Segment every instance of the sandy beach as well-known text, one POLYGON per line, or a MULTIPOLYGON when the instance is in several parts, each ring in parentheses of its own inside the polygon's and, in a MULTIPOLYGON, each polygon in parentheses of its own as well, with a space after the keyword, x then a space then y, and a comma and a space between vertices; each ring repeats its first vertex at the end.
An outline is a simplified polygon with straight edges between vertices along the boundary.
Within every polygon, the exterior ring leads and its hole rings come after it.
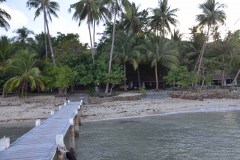
POLYGON ((35 125, 35 120, 38 119, 43 119, 43 120, 50 116, 51 111, 57 111, 59 105, 61 105, 65 102, 65 98, 63 97, 47 96, 35 96, 31 97, 27 97, 26 99, 21 99, 17 97, 12 97, 0 98, 0 126, 3 127, 24 126, 30 126, 30 127, 35 125))
MULTIPOLYGON (((167 96, 167 92, 159 92, 165 96, 147 96, 139 100, 129 101, 120 101, 106 102, 99 104, 89 104, 83 106, 83 113, 82 118, 83 122, 114 119, 124 118, 131 117, 139 117, 159 115, 180 113, 191 112, 202 112, 217 111, 236 110, 240 110, 240 100, 236 99, 206 99, 202 101, 192 100, 185 100, 177 98, 171 98, 167 96)), ((21 126, 34 126, 35 120, 38 119, 45 119, 50 116, 50 111, 58 111, 58 106, 63 104, 65 100, 65 97, 45 96, 36 96, 32 97, 28 97, 25 101, 16 97, 0 98, 0 126, 4 127, 21 126)), ((133 93, 124 93, 118 96, 121 97, 126 97, 134 95, 135 96, 139 94, 133 93)))
POLYGON ((102 120, 115 119, 133 117, 140 117, 160 115, 173 114, 177 113, 198 112, 226 111, 229 110, 240 110, 240 100, 236 99, 206 99, 202 101, 194 100, 187 100, 176 98, 171 98, 167 96, 161 97, 162 96, 153 98, 149 98, 147 97, 140 100, 132 101, 122 101, 106 102, 101 104, 87 105, 84 106, 83 115, 83 122, 95 121, 102 120))

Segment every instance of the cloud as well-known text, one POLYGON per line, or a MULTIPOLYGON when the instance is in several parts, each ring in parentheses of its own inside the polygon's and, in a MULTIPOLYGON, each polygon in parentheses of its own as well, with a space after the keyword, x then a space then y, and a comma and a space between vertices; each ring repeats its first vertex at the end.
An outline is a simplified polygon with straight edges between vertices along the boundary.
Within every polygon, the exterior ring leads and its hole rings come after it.
POLYGON ((22 27, 27 25, 28 23, 28 19, 24 13, 18 10, 10 8, 8 5, 4 4, 5 5, 1 5, 1 8, 5 10, 7 13, 11 15, 11 20, 9 22, 11 29, 11 30, 15 30, 22 27))
MULTIPOLYGON (((74 21, 70 16, 70 15, 65 16, 60 14, 59 13, 59 18, 54 18, 52 22, 49 25, 51 34, 55 36, 57 35, 57 32, 60 32, 65 34, 70 33, 75 33, 79 34, 80 38, 80 41, 83 43, 89 43, 89 35, 88 28, 85 22, 82 22, 81 26, 79 28, 78 23, 79 22, 74 21)), ((98 33, 99 31, 96 27, 96 33, 98 33)), ((102 30, 100 31, 101 33, 103 29, 101 29, 102 30)), ((96 38, 98 38, 97 35, 96 38)))

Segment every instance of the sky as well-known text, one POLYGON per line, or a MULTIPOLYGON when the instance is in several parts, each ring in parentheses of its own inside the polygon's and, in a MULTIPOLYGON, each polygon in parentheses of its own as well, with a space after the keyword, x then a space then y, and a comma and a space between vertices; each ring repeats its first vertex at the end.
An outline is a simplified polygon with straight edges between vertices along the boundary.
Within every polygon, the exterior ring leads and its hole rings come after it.
MULTIPOLYGON (((34 9, 30 10, 26 7, 27 0, 7 0, 7 2, 0 4, 0 8, 6 10, 10 14, 12 18, 9 22, 11 27, 7 32, 4 28, 0 28, 0 36, 5 35, 9 37, 17 36, 14 32, 19 28, 26 27, 30 30, 37 34, 43 32, 43 15, 40 16, 34 20, 34 9)), ((89 39, 87 26, 84 21, 79 28, 78 24, 79 23, 72 19, 72 13, 69 13, 68 10, 70 5, 79 1, 80 0, 54 0, 60 4, 60 9, 57 13, 59 17, 57 18, 53 18, 53 21, 49 24, 50 32, 53 36, 57 36, 57 32, 66 33, 78 33, 80 36, 80 41, 84 43, 88 43, 89 39)), ((177 18, 179 22, 177 27, 183 35, 184 40, 190 38, 190 30, 188 29, 198 24, 195 20, 197 15, 201 13, 201 10, 197 7, 206 0, 169 0, 169 4, 172 9, 177 8, 180 10, 176 13, 178 17, 177 18)), ((240 4, 240 0, 218 0, 218 2, 225 4, 227 7, 223 10, 226 12, 227 18, 224 26, 219 29, 222 33, 222 38, 228 30, 233 31, 240 29, 240 10, 239 8, 240 4)), ((130 0, 131 2, 135 2, 141 9, 152 8, 156 8, 158 5, 158 0, 130 0)), ((103 24, 100 24, 97 28, 97 32, 100 33, 104 30, 103 24)), ((101 37, 97 37, 98 39, 101 37)))

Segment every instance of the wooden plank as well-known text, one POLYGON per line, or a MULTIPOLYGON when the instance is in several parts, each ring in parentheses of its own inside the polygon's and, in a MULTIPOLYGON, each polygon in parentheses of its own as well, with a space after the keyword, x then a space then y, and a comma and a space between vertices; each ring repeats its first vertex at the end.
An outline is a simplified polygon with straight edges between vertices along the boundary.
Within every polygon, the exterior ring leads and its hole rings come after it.
POLYGON ((0 160, 34 160, 52 160, 54 156, 56 153, 56 135, 57 135, 61 134, 66 135, 70 126, 69 122, 69 118, 70 118, 74 119, 76 115, 76 112, 79 108, 80 102, 72 102, 68 103, 53 115, 51 115, 48 119, 44 121, 39 125, 28 132, 21 137, 13 143, 11 144, 9 148, 1 152, 0 153, 0 160))

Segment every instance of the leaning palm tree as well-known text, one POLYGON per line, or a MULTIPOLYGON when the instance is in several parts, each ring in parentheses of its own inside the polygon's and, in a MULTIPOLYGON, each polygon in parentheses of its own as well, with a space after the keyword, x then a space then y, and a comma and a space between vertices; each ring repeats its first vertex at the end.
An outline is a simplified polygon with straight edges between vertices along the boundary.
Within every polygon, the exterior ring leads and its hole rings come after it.
POLYGON ((156 34, 160 33, 164 38, 165 36, 165 34, 172 31, 171 30, 170 25, 176 26, 177 22, 178 22, 176 19, 177 15, 175 14, 178 10, 177 8, 173 9, 172 10, 168 4, 168 0, 159 0, 159 7, 152 10, 153 16, 150 17, 150 26, 154 29, 156 34))
POLYGON ((96 22, 98 25, 100 21, 110 20, 111 14, 107 8, 106 7, 108 4, 110 0, 80 0, 80 1, 70 5, 69 11, 71 12, 71 9, 74 9, 73 18, 74 20, 78 21, 78 25, 80 26, 82 21, 86 19, 88 27, 90 42, 91 51, 92 55, 93 64, 94 64, 95 46, 95 28, 96 22), (93 30, 92 32, 91 30, 91 26, 93 30))
POLYGON ((202 67, 203 56, 205 52, 205 50, 209 37, 211 28, 216 26, 220 24, 224 24, 225 18, 226 20, 226 15, 224 11, 222 10, 225 6, 225 5, 215 1, 216 0, 208 0, 202 4, 199 5, 199 7, 202 11, 202 13, 198 15, 197 15, 196 19, 199 23, 199 26, 204 27, 206 27, 207 33, 206 32, 206 37, 200 53, 199 55, 199 59, 197 67, 197 74, 198 76, 200 75, 201 65, 202 67))
MULTIPOLYGON (((51 15, 52 15, 58 18, 58 15, 56 13, 59 9, 60 8, 58 3, 53 1, 47 0, 28 0, 27 2, 27 6, 29 9, 34 8, 36 9, 34 21, 43 11, 44 21, 44 31, 47 36, 49 44, 51 54, 52 58, 52 59, 54 66, 56 66, 54 54, 52 45, 51 38, 49 30, 49 28, 48 24, 49 20, 52 21, 52 19, 51 15)), ((47 41, 45 36, 45 42, 46 56, 47 58, 47 41)))
POLYGON ((232 90, 235 83, 236 83, 240 73, 240 55, 239 57, 240 53, 240 30, 235 31, 234 33, 230 33, 229 31, 228 36, 229 40, 230 38, 231 45, 233 45, 234 46, 232 60, 231 65, 233 66, 234 70, 237 70, 237 73, 233 73, 235 74, 233 81, 232 81, 230 90, 232 90))
MULTIPOLYGON (((6 19, 10 20, 11 18, 11 16, 4 10, 0 8, 0 26, 1 28, 5 28, 6 32, 10 27, 10 26, 6 19)), ((4 2, 7 0, 0 0, 0 2, 4 2)))
POLYGON ((37 60, 35 59, 36 55, 29 52, 30 51, 25 50, 21 50, 16 56, 9 60, 9 64, 6 67, 6 71, 14 75, 14 76, 7 81, 3 87, 5 93, 10 92, 18 88, 21 92, 21 96, 25 96, 29 88, 32 90, 36 89, 38 86, 43 92, 45 88, 45 87, 43 83, 39 78, 40 78, 40 71, 38 67, 36 67, 36 64, 37 60))
MULTIPOLYGON (((118 13, 121 12, 123 14, 125 13, 123 12, 124 10, 126 14, 127 13, 131 11, 130 2, 127 0, 112 0, 111 5, 111 9, 114 15, 113 23, 112 36, 111 50, 110 51, 109 61, 108 74, 111 74, 112 66, 112 61, 114 49, 115 43, 115 37, 116 25, 116 21, 118 13)), ((109 87, 109 83, 106 84, 105 94, 108 94, 109 87)))
POLYGON ((158 65, 160 64, 168 68, 173 68, 177 66, 179 62, 178 61, 178 52, 176 44, 174 42, 167 39, 163 37, 156 36, 155 34, 150 34, 146 41, 146 44, 143 46, 147 51, 148 56, 151 62, 151 66, 156 68, 155 69, 156 86, 156 90, 160 89, 159 88, 158 82, 158 65))

